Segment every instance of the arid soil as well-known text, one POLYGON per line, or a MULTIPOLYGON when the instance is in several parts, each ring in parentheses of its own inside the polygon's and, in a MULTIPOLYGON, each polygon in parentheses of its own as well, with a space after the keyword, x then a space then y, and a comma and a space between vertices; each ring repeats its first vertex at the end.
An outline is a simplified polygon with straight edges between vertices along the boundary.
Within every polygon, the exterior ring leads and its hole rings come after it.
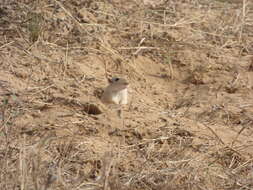
POLYGON ((100 190, 196 190, 248 190, 253 189, 253 2, 249 0, 201 0, 128 0, 77 0, 5 1, 1 0, 0 5, 0 151, 0 190, 59 190, 100 190), (123 117, 119 118, 115 110, 100 102, 100 95, 108 83, 106 79, 113 76, 124 77, 130 82, 129 93, 129 104, 122 106, 123 117))

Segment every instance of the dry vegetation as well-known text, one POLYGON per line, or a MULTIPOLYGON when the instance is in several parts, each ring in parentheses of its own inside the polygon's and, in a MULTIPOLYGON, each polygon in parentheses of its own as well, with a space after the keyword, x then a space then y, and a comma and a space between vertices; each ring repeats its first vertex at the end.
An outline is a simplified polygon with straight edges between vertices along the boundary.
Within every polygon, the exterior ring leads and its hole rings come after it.
POLYGON ((247 190, 253 189, 253 21, 253 2, 249 0, 130 0, 19 0, 0 0, 0 159, 0 190, 43 190, 73 189, 80 190, 135 190, 140 189, 183 190, 206 190, 221 189, 232 190, 236 189, 247 190), (106 83, 105 69, 108 75, 126 76, 131 84, 131 102, 125 109, 123 121, 115 117, 115 113, 101 104, 98 97, 106 83))

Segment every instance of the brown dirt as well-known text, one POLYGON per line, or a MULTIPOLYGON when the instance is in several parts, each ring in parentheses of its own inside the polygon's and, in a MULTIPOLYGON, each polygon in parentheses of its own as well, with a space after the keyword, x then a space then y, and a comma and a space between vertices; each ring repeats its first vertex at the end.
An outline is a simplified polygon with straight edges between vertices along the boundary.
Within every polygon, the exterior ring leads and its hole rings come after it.
POLYGON ((253 35, 253 4, 250 0, 238 1, 217 0, 213 1, 182 0, 174 1, 134 0, 128 1, 118 0, 102 1, 83 0, 15 1, 11 0, 0 3, 0 122, 0 189, 55 189, 102 189, 106 190, 169 189, 179 190, 184 189, 253 189, 253 35), (124 108, 124 119, 117 118, 116 111, 110 109, 101 103, 98 95, 107 84, 106 76, 125 76, 130 82, 130 103, 124 108))

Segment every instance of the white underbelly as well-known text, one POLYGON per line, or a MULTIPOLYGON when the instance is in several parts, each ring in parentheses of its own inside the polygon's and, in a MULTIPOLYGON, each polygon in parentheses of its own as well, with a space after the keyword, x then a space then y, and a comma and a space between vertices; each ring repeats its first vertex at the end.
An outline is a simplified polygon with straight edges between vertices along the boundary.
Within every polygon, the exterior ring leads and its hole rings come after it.
POLYGON ((112 95, 111 99, 113 103, 118 104, 127 104, 128 100, 127 89, 125 89, 123 90, 113 94, 112 95))

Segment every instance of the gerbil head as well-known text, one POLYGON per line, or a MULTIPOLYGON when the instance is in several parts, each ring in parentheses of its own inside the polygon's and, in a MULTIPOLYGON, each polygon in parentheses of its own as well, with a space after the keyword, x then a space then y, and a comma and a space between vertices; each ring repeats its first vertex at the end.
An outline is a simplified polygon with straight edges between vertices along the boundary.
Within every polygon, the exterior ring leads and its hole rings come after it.
POLYGON ((111 85, 116 87, 120 89, 124 89, 128 87, 129 84, 127 80, 123 78, 113 77, 110 79, 108 79, 108 80, 110 84, 111 85))

